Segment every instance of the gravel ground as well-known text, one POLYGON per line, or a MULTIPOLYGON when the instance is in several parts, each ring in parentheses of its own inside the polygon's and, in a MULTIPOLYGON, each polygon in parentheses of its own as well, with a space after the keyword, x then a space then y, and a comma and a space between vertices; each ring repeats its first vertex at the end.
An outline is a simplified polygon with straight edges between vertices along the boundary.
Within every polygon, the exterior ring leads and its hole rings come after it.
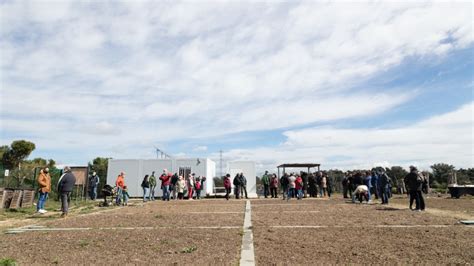
MULTIPOLYGON (((407 199, 403 197, 394 198, 392 207, 378 204, 352 204, 339 197, 328 199, 304 199, 300 201, 292 200, 288 202, 276 199, 251 200, 253 231, 256 261, 258 265, 279 264, 368 264, 466 264, 474 262, 474 227, 458 224, 458 213, 468 214, 474 208, 472 198, 462 198, 458 200, 435 198, 427 198, 428 212, 413 212, 407 209, 407 199)), ((64 265, 91 264, 101 265, 108 264, 194 264, 234 265, 239 264, 245 201, 240 200, 219 200, 168 202, 157 201, 88 214, 72 215, 66 219, 38 219, 30 222, 51 229, 81 227, 89 230, 27 232, 16 234, 0 234, 0 258, 13 258, 21 265, 60 264, 64 265)))

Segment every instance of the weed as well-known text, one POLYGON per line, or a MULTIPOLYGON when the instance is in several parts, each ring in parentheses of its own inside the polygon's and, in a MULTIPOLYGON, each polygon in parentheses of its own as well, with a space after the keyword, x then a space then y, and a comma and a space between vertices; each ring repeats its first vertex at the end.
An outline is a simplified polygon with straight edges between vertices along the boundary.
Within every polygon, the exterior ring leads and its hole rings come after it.
POLYGON ((154 216, 156 219, 160 219, 164 217, 163 216, 159 214, 158 214, 154 216))
POLYGON ((89 245, 89 242, 86 240, 80 240, 79 243, 80 248, 81 247, 85 247, 89 245))
POLYGON ((13 266, 17 265, 17 263, 15 259, 9 258, 1 258, 0 261, 0 266, 13 266))
POLYGON ((52 262, 52 264, 56 264, 55 265, 59 264, 59 258, 57 257, 56 256, 52 262))
POLYGON ((191 253, 197 250, 197 248, 194 244, 193 246, 183 248, 181 251, 181 253, 191 253))

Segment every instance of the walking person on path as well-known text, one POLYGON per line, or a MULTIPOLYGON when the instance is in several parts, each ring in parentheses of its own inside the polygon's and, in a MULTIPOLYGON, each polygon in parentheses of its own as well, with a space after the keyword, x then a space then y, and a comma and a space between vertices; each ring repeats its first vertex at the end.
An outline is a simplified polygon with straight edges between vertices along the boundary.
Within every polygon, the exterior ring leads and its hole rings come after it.
POLYGON ((71 194, 73 190, 76 180, 75 176, 73 175, 69 166, 65 166, 67 167, 64 167, 63 174, 60 178, 58 182, 58 191, 60 195, 61 203, 61 212, 62 210, 61 218, 65 218, 67 216, 71 197, 71 194))
POLYGON ((48 194, 51 190, 51 178, 49 172, 49 168, 45 168, 41 170, 40 169, 40 174, 38 176, 37 180, 39 187, 39 196, 37 206, 37 213, 43 214, 47 212, 44 208, 45 203, 48 197, 48 194))

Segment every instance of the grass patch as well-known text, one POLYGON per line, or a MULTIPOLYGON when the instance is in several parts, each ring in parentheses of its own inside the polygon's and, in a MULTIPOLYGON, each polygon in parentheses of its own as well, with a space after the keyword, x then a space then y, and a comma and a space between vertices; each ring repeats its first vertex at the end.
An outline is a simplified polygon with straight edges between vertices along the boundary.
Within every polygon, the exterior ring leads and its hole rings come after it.
POLYGON ((15 259, 9 258, 1 258, 0 261, 0 266, 13 266, 17 265, 17 263, 15 259))
POLYGON ((197 250, 197 248, 194 244, 193 246, 183 248, 181 251, 181 253, 191 253, 197 250))

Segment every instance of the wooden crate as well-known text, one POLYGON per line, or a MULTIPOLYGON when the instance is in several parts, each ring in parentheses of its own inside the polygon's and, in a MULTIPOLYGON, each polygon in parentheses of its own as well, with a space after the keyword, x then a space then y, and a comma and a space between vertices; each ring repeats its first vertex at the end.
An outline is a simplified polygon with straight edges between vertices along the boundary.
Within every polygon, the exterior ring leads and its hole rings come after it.
POLYGON ((13 194, 12 200, 11 200, 9 208, 12 209, 16 209, 21 207, 21 203, 23 191, 21 190, 15 190, 13 194))
POLYGON ((33 206, 35 194, 35 191, 33 190, 23 190, 22 196, 21 205, 22 208, 29 207, 33 206))
POLYGON ((3 208, 8 209, 9 207, 14 194, 14 190, 7 189, 3 189, 2 193, 1 194, 0 204, 0 208, 3 208))

